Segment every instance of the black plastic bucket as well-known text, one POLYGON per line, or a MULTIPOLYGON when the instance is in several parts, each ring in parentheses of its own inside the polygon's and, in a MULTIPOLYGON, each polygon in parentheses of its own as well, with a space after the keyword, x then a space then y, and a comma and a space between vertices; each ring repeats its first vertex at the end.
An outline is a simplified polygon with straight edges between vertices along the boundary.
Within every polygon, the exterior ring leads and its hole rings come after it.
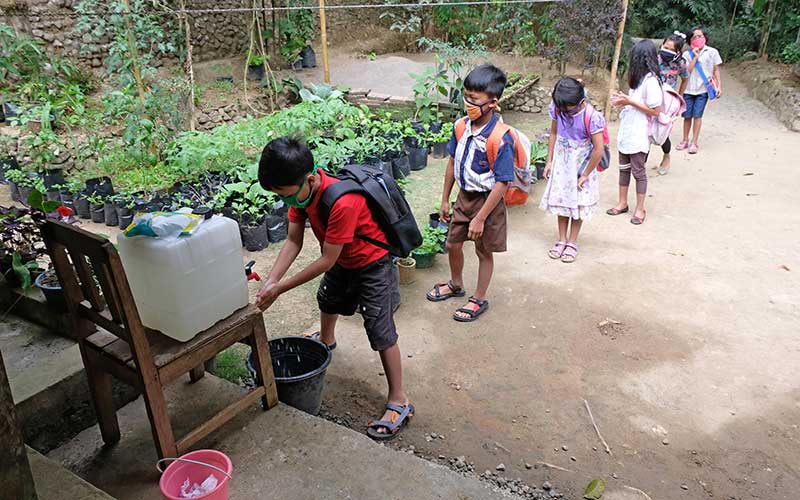
POLYGON ((321 342, 313 339, 302 337, 284 337, 275 339, 269 341, 270 354, 278 393, 278 397, 280 401, 312 415, 318 415, 321 405, 325 374, 331 360, 331 351, 321 342))
POLYGON ((429 150, 427 147, 421 148, 417 148, 408 147, 406 150, 408 154, 410 162, 410 169, 413 171, 417 171, 422 170, 427 167, 428 161, 428 156, 429 150))

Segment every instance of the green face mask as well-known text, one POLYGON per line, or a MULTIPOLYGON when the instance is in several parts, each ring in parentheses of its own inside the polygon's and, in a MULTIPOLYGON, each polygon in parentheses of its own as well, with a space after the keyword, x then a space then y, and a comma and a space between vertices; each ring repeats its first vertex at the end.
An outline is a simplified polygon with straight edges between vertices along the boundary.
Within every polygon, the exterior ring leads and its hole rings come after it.
MULTIPOLYGON (((297 198, 298 194, 301 192, 307 181, 307 176, 301 184, 298 189, 293 195, 289 196, 279 196, 280 199, 287 205, 291 207, 300 208, 306 208, 310 203, 313 198, 311 191, 304 201, 299 201, 297 198)), ((315 175, 318 167, 315 165, 310 175, 315 175)))

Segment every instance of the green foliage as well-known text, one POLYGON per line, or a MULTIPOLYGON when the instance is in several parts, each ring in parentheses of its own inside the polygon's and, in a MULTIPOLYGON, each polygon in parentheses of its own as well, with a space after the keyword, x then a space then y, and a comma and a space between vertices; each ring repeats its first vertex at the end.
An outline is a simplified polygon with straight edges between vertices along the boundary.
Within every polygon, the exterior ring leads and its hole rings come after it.
POLYGON ((460 109, 463 98, 463 82, 469 72, 476 66, 487 61, 489 56, 481 42, 482 38, 475 36, 466 41, 458 43, 452 43, 426 38, 420 38, 417 42, 421 49, 435 54, 436 68, 435 75, 441 75, 445 78, 447 91, 445 95, 451 103, 457 104, 460 109))
POLYGON ((300 98, 304 101, 324 102, 332 98, 340 98, 343 96, 343 92, 330 86, 330 85, 324 83, 318 84, 310 83, 311 89, 302 88, 299 92, 300 98))
POLYGON ((421 230, 423 242, 414 252, 421 254, 430 254, 439 252, 441 249, 441 245, 446 241, 447 235, 447 231, 443 228, 436 227, 436 228, 426 225, 421 230))
POLYGON ((248 66, 261 66, 269 59, 269 55, 263 56, 252 52, 248 52, 247 62, 248 66))
POLYGON ((292 65, 299 57, 301 52, 313 38, 314 32, 314 17, 311 10, 301 9, 296 10, 290 10, 279 22, 279 27, 281 35, 283 39, 283 44, 280 50, 282 56, 288 65, 292 65))
POLYGON ((547 160, 548 152, 548 146, 549 145, 537 142, 532 142, 531 147, 531 152, 530 156, 532 165, 537 162, 543 162, 547 160))
POLYGON ((449 81, 446 72, 442 70, 437 70, 432 67, 426 67, 422 73, 418 74, 410 74, 415 82, 412 88, 415 101, 415 110, 414 119, 427 123, 439 119, 442 115, 439 109, 438 102, 443 100, 447 100, 449 96, 449 81))

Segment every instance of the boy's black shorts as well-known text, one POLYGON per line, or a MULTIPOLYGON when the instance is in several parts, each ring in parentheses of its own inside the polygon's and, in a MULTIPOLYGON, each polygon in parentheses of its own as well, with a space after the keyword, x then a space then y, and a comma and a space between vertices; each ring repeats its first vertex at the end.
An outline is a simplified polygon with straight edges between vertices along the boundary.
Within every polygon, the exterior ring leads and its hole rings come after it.
POLYGON ((382 351, 396 344, 398 337, 393 316, 394 306, 392 292, 396 284, 390 255, 387 255, 361 269, 346 269, 337 264, 325 273, 318 291, 317 298, 320 310, 324 313, 351 316, 358 310, 362 315, 366 332, 373 350, 382 351))

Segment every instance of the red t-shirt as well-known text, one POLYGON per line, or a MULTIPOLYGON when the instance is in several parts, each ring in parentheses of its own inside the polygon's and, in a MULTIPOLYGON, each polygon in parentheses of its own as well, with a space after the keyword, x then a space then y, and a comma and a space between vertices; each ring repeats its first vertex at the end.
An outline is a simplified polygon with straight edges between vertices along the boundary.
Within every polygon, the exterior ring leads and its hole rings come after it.
POLYGON ((307 217, 317 239, 321 242, 344 245, 337 263, 348 270, 362 268, 384 257, 388 252, 381 248, 354 237, 357 234, 386 243, 386 236, 374 219, 364 197, 359 194, 351 193, 341 196, 331 208, 327 229, 320 219, 318 204, 325 189, 340 180, 328 175, 320 169, 321 185, 314 194, 314 198, 305 209, 290 208, 288 216, 290 222, 304 224, 307 217))

